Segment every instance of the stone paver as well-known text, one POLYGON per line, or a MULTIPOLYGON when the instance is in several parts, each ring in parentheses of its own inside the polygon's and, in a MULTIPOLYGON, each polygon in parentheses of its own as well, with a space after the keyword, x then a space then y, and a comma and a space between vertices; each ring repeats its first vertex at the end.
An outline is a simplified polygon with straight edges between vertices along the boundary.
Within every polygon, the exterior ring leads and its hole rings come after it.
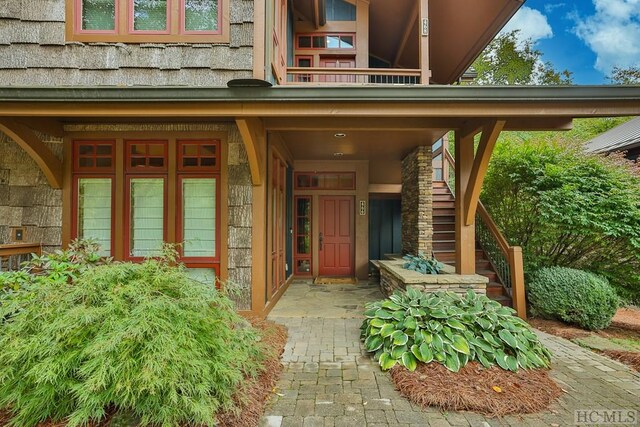
POLYGON ((467 412, 442 413, 436 408, 423 409, 411 404, 396 391, 387 373, 382 372, 363 349, 359 338, 362 308, 365 302, 381 298, 377 287, 363 283, 358 285, 325 285, 321 288, 307 283, 293 283, 268 318, 286 326, 289 331, 289 339, 283 355, 284 372, 260 425, 272 427, 285 426, 484 426, 574 426, 574 410, 613 409, 640 410, 640 375, 624 365, 589 351, 561 338, 538 332, 543 342, 554 354, 552 376, 566 393, 546 412, 522 416, 509 416, 498 420, 467 412), (290 294, 295 302, 287 300, 290 294))

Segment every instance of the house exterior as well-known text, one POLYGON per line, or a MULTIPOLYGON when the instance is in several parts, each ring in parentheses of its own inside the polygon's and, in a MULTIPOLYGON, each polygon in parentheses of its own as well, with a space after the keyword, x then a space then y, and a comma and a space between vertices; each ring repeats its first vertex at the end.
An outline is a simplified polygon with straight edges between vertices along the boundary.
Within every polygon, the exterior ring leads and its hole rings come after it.
POLYGON ((592 153, 600 153, 623 152, 627 159, 637 161, 640 157, 640 117, 636 117, 608 131, 601 134, 589 141, 585 143, 585 151, 592 153))
POLYGON ((0 243, 36 242, 51 250, 81 236, 99 240, 106 256, 135 261, 156 254, 161 242, 182 243, 181 258, 194 276, 213 284, 215 277, 236 283, 242 291, 235 300, 240 311, 265 316, 295 277, 347 276, 367 279, 371 257, 394 251, 432 253, 434 232, 452 234, 449 259, 460 275, 476 273, 475 221, 481 183, 497 136, 504 130, 570 129, 572 117, 640 115, 640 88, 628 87, 505 88, 452 86, 522 4, 520 0, 288 0, 6 0, 0 6, 0 243), (450 131, 455 131, 455 202, 451 202, 451 229, 441 230, 434 218, 434 144, 450 131), (474 152, 473 139, 480 134, 479 149, 474 152))

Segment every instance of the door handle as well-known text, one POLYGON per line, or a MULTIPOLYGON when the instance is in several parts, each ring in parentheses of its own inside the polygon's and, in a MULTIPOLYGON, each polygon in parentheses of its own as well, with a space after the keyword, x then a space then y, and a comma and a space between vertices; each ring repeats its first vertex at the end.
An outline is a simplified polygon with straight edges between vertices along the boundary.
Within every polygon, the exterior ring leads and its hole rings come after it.
POLYGON ((319 250, 322 250, 323 248, 323 234, 321 231, 319 234, 319 250))

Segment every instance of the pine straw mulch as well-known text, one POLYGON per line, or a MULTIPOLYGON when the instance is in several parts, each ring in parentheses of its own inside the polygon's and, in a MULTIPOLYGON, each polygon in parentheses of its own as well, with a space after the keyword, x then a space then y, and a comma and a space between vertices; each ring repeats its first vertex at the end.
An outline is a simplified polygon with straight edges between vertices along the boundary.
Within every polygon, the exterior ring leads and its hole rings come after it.
POLYGON ((269 321, 252 319, 252 325, 262 331, 262 342, 270 356, 265 360, 263 373, 257 378, 246 381, 239 392, 240 396, 245 395, 242 401, 238 396, 234 399, 239 408, 243 408, 238 412, 229 412, 218 415, 219 427, 252 427, 257 426, 264 412, 265 406, 283 370, 283 366, 280 359, 288 338, 287 331, 284 326, 269 321))
POLYGON ((390 372, 399 393, 409 400, 423 407, 434 406, 446 411, 471 411, 493 417, 499 417, 511 414, 525 414, 543 411, 561 395, 562 391, 550 377, 546 369, 521 369, 516 372, 507 371, 498 367, 486 368, 476 362, 470 362, 457 373, 452 372, 439 363, 432 362, 428 364, 420 363, 415 371, 411 372, 397 364, 390 372))
POLYGON ((606 349, 598 352, 605 355, 610 358, 617 360, 625 364, 630 367, 636 371, 640 372, 640 353, 638 352, 627 351, 607 350, 606 349))
MULTIPOLYGON (((218 426, 225 427, 253 427, 258 425, 269 397, 273 391, 283 369, 280 359, 287 341, 287 330, 284 326, 265 320, 251 319, 251 324, 262 332, 262 342, 268 355, 263 365, 264 370, 257 378, 247 378, 234 399, 239 409, 233 412, 218 414, 218 426)), ((113 411, 109 411, 108 415, 98 423, 92 423, 87 427, 110 427, 116 415, 113 411)), ((0 410, 0 426, 8 425, 11 418, 8 411, 0 410)), ((39 423, 37 427, 63 427, 67 424, 63 422, 56 423, 49 422, 39 423)))

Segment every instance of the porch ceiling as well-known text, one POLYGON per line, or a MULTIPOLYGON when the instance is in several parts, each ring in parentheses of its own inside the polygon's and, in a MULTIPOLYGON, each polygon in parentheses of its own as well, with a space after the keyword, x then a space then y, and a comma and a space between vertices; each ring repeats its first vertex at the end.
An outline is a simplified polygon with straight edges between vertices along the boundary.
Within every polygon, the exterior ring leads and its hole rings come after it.
POLYGON ((282 131, 278 132, 294 158, 300 160, 350 160, 395 161, 400 160, 414 148, 423 145, 430 145, 446 133, 448 129, 430 129, 422 131, 409 130, 411 131, 394 130, 378 131, 348 130, 337 128, 333 130, 312 130, 282 131), (336 138, 335 133, 343 132, 346 136, 342 138, 336 138), (334 156, 334 153, 343 153, 342 157, 334 156))

